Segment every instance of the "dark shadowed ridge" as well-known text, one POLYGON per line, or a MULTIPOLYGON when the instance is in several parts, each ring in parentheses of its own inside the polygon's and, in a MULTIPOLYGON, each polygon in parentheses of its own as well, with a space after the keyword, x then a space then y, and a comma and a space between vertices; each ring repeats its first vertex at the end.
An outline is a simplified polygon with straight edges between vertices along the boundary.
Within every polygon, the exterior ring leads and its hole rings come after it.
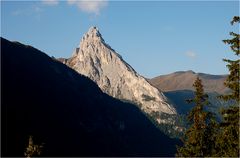
POLYGON ((98 88, 96 84, 89 79, 79 74, 65 65, 51 58, 42 52, 32 47, 18 43, 14 43, 1 38, 1 66, 2 78, 1 82, 2 88, 2 111, 1 109, 2 125, 1 156, 23 156, 30 135, 33 135, 35 142, 44 143, 43 152, 41 156, 138 156, 174 156, 177 140, 169 138, 163 134, 132 104, 124 103, 105 94, 98 88))

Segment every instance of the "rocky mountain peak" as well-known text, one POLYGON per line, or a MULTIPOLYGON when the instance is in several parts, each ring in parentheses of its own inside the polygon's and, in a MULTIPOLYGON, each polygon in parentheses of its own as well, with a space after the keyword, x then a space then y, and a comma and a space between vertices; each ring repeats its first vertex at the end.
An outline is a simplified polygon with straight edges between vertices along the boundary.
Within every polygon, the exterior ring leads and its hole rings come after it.
POLYGON ((80 47, 81 47, 81 43, 88 42, 86 43, 93 42, 104 42, 104 39, 102 37, 101 33, 100 33, 98 28, 95 26, 92 27, 91 26, 87 33, 83 36, 80 43, 80 47))
POLYGON ((160 116, 162 113, 171 115, 176 114, 176 110, 168 101, 164 94, 156 88, 152 86, 148 82, 145 78, 140 75, 128 64, 124 61, 120 55, 107 44, 104 41, 97 27, 91 27, 87 33, 83 37, 80 43, 80 47, 75 49, 72 57, 67 60, 66 64, 80 73, 88 77, 98 84, 102 91, 116 98, 127 101, 133 102, 139 106, 144 112, 155 117, 156 121, 160 123, 168 123, 170 118, 161 118, 160 116))

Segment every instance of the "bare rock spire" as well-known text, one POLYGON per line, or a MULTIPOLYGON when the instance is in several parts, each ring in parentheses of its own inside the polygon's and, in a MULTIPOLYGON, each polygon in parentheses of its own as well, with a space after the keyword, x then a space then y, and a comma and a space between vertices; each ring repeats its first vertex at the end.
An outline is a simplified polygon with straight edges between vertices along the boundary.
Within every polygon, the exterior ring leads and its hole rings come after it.
MULTIPOLYGON (((146 79, 140 75, 128 64, 124 61, 120 55, 116 52, 108 45, 104 41, 100 32, 97 27, 91 27, 87 33, 83 37, 80 43, 80 47, 76 49, 72 57, 68 60, 67 64, 78 72, 88 77, 98 84, 102 91, 116 98, 133 102, 141 109, 146 113, 150 115, 162 114, 168 114, 172 115, 176 114, 175 108, 170 104, 169 104, 167 99, 162 92, 157 89, 148 83, 146 79)), ((156 121, 160 123, 168 123, 168 120, 156 116, 156 121)))

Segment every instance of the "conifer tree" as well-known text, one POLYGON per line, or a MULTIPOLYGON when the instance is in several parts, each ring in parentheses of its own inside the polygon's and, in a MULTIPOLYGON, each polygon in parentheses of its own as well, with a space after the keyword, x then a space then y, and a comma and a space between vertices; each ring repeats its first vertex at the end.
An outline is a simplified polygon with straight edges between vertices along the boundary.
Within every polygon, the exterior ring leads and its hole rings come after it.
MULTIPOLYGON (((240 60, 239 59, 240 49, 239 51, 240 45, 240 40, 239 42, 240 35, 236 33, 232 32, 230 32, 230 34, 232 37, 232 39, 229 39, 223 40, 224 43, 230 45, 231 50, 232 50, 237 57, 237 60, 223 59, 224 61, 228 63, 227 65, 227 69, 228 67, 230 73, 227 78, 224 84, 226 84, 224 85, 232 90, 230 94, 222 96, 220 97, 223 99, 227 101, 230 100, 235 100, 238 102, 240 101, 239 94, 239 71, 240 73, 239 64, 240 60)), ((231 22, 232 25, 240 22, 240 20, 239 16, 235 16, 231 22)))
POLYGON ((212 135, 213 135, 212 128, 214 124, 212 113, 205 111, 204 108, 208 103, 208 97, 204 92, 203 86, 201 81, 198 77, 193 84, 193 85, 195 89, 195 97, 192 99, 188 100, 189 103, 193 102, 195 105, 188 115, 188 119, 191 124, 190 128, 185 132, 185 135, 183 139, 182 138, 183 143, 184 143, 182 147, 178 148, 178 150, 176 156, 185 157, 195 157, 210 156, 212 151, 211 148, 213 146, 214 141, 212 135))
MULTIPOLYGON (((214 156, 221 157, 240 157, 240 151, 239 144, 240 140, 239 133, 239 124, 240 126, 239 118, 240 94, 239 96, 240 84, 240 80, 239 76, 240 72, 240 62, 239 58, 240 50, 239 52, 240 42, 240 35, 230 31, 231 39, 223 40, 224 44, 229 44, 231 49, 237 57, 237 60, 222 59, 228 63, 227 67, 230 73, 227 78, 224 84, 231 90, 231 93, 224 95, 220 96, 220 98, 226 101, 235 101, 235 104, 229 107, 222 110, 222 114, 223 120, 219 125, 215 120, 216 120, 212 113, 204 112, 203 107, 204 103, 206 103, 206 95, 204 95, 203 90, 201 83, 201 80, 197 79, 194 84, 195 90, 196 90, 194 99, 190 100, 190 102, 194 102, 196 105, 189 114, 188 119, 193 123, 190 127, 186 132, 183 141, 184 145, 178 149, 176 156, 192 157, 205 156, 210 157, 214 156)), ((231 23, 232 25, 240 22, 239 16, 235 16, 231 23)))
POLYGON ((29 137, 29 141, 28 148, 27 146, 25 153, 24 151, 24 155, 28 158, 39 156, 40 156, 41 152, 42 152, 43 144, 42 145, 38 145, 33 143, 33 137, 31 136, 29 137))
MULTIPOLYGON (((236 104, 222 110, 222 114, 223 120, 221 124, 220 125, 221 132, 219 134, 217 144, 217 150, 218 152, 216 156, 233 157, 231 156, 238 157, 239 157, 239 140, 240 142, 239 135, 239 107, 240 95, 239 97, 240 83, 239 77, 240 71, 239 62, 240 62, 239 58, 240 50, 239 52, 240 43, 239 41, 240 35, 236 33, 232 32, 229 33, 232 37, 231 39, 223 40, 224 43, 230 45, 230 47, 234 53, 237 57, 237 59, 235 60, 223 59, 227 64, 228 62, 227 67, 229 70, 229 74, 225 82, 225 86, 231 89, 231 93, 226 95, 221 96, 219 97, 226 101, 232 100, 230 101, 235 101, 236 104)), ((232 21, 231 24, 239 23, 240 21, 240 20, 239 16, 235 16, 232 21)))

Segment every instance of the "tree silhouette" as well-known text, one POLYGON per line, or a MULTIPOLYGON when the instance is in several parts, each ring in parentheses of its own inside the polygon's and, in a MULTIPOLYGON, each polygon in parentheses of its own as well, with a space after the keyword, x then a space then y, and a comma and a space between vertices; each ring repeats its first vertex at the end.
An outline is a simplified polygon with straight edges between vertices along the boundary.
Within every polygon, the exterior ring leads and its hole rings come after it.
POLYGON ((195 97, 192 99, 186 100, 190 103, 195 103, 195 105, 188 115, 188 120, 191 124, 189 129, 187 129, 182 140, 184 144, 182 147, 178 147, 177 153, 176 156, 185 157, 196 157, 209 156, 211 155, 213 151, 211 148, 212 147, 214 142, 213 133, 214 128, 211 128, 215 125, 215 122, 213 118, 213 114, 204 110, 204 107, 209 104, 208 101, 208 97, 204 92, 204 91, 201 79, 197 78, 194 83, 193 86, 195 89, 195 97))
POLYGON ((41 152, 42 152, 43 144, 42 145, 38 145, 33 143, 33 136, 30 136, 29 138, 29 142, 28 147, 27 147, 25 152, 24 155, 28 158, 34 157, 36 156, 40 156, 41 152))
MULTIPOLYGON (((228 63, 227 67, 229 70, 229 74, 225 82, 225 86, 232 90, 230 94, 220 96, 220 98, 226 101, 233 100, 236 104, 224 109, 221 111, 223 119, 223 120, 220 125, 221 132, 218 137, 217 146, 217 148, 218 152, 216 156, 218 156, 231 157, 229 156, 239 157, 239 140, 240 142, 239 135, 239 107, 240 95, 239 97, 240 83, 239 77, 240 71, 239 58, 240 50, 239 52, 240 43, 239 41, 240 35, 236 33, 230 31, 230 35, 233 37, 230 39, 223 40, 224 43, 230 45, 231 50, 232 50, 237 57, 237 59, 236 60, 224 59, 223 60, 228 63)), ((240 22, 240 20, 239 16, 235 16, 231 22, 232 25, 240 22)))

